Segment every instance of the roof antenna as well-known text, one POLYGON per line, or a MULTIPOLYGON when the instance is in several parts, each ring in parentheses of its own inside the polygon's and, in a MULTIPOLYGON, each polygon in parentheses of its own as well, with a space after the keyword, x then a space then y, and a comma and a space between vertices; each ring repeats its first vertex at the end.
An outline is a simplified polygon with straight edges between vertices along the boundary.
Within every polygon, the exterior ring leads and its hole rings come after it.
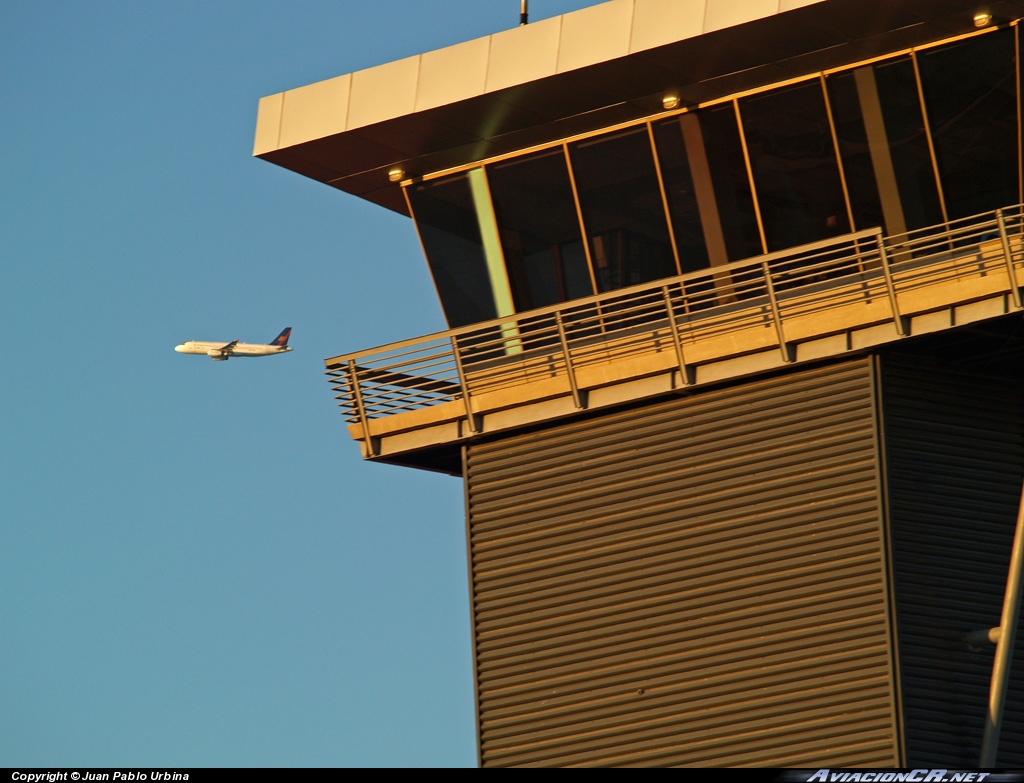
POLYGON ((521 0, 520 21, 520 26, 528 24, 528 0, 521 0))

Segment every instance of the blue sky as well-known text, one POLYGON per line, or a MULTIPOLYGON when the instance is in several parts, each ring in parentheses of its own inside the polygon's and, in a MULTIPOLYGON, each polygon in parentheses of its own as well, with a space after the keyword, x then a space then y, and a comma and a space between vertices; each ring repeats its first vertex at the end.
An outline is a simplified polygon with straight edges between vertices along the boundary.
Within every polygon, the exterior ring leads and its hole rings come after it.
MULTIPOLYGON (((322 358, 442 329, 443 322, 410 221, 251 156, 257 101, 265 95, 498 31, 518 23, 516 0, 273 2, 80 3, 13 0, 0 5, 0 94, 3 100, 0 171, 0 453, 0 766, 201 766, 474 765, 476 761, 462 485, 457 478, 362 462, 346 433, 324 376, 322 358), (282 357, 217 363, 171 350, 184 339, 267 341, 291 325, 293 352, 282 357)), ((585 7, 591 0, 533 0, 533 20, 585 7)))

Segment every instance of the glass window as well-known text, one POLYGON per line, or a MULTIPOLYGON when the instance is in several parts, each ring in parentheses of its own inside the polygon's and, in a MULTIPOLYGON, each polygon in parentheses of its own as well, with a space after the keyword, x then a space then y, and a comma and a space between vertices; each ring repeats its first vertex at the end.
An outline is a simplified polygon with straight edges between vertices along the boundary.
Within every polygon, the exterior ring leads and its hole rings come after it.
POLYGON ((513 313, 511 296, 501 257, 496 228, 482 169, 478 168, 450 177, 413 185, 408 191, 414 217, 449 327, 456 327, 513 313))
POLYGON ((690 139, 690 147, 696 147, 694 155, 698 176, 694 176, 685 138, 687 121, 700 130, 694 118, 684 114, 653 126, 661 172, 680 264, 684 273, 708 267, 710 262, 703 221, 712 220, 717 225, 717 210, 713 205, 714 194, 707 171, 707 164, 701 139, 690 139), (698 193, 695 178, 705 187, 706 193, 698 193), (703 199, 705 204, 703 214, 699 204, 703 199))
POLYGON ((675 275, 677 271, 669 238, 664 207, 656 174, 651 146, 646 125, 574 143, 570 148, 571 160, 598 290, 603 292, 675 275))
POLYGON ((862 114, 853 72, 845 72, 827 77, 827 88, 854 224, 855 231, 878 227, 884 229, 886 233, 903 233, 906 229, 902 223, 888 227, 885 221, 873 164, 870 143, 862 114))
POLYGON ((1014 30, 1008 29, 917 54, 926 107, 948 214, 951 219, 968 216, 1016 203, 1018 196, 1019 157, 1014 30))
POLYGON ((912 230, 941 223, 943 219, 916 82, 913 64, 909 57, 872 66, 888 145, 907 229, 912 230))
POLYGON ((750 180, 747 171, 733 104, 728 103, 698 111, 701 135, 713 184, 722 232, 729 260, 734 261, 759 255, 763 253, 753 202, 750 180))
POLYGON ((499 162, 486 167, 503 251, 516 308, 520 312, 594 294, 588 269, 564 153, 560 147, 534 155, 499 162))
POLYGON ((768 251, 774 251, 809 243, 850 232, 849 221, 824 98, 819 80, 742 98, 739 104, 768 251))
POLYGON ((1014 27, 828 75, 823 93, 820 77, 672 117, 611 132, 409 186, 409 200, 446 317, 452 327, 493 319, 788 248, 879 225, 889 236, 955 219, 1013 204, 1021 198, 1020 110, 1017 91, 1020 74, 1014 27))
POLYGON ((912 60, 907 56, 827 77, 829 98, 839 144, 855 225, 858 230, 879 225, 890 236, 940 223, 943 219, 912 60))

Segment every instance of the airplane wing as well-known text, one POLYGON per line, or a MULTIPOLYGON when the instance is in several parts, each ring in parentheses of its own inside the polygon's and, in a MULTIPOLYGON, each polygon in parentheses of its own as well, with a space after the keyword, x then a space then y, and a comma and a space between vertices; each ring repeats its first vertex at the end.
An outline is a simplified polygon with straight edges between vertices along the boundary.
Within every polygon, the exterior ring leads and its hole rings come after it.
POLYGON ((233 352, 236 345, 237 345, 240 340, 236 339, 225 345, 221 348, 219 350, 222 355, 229 355, 233 352))

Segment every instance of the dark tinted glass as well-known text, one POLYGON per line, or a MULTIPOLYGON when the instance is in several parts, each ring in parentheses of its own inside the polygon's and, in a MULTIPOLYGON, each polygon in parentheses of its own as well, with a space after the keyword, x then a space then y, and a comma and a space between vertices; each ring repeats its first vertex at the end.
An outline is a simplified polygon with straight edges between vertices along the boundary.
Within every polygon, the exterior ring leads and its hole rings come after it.
POLYGON ((654 131, 660 167, 668 204, 677 251, 683 272, 693 271, 709 266, 709 261, 692 173, 683 136, 680 117, 654 125, 654 131))
POLYGON ((908 57, 896 61, 874 65, 874 71, 888 143, 907 229, 911 230, 940 223, 942 216, 912 62, 908 57))
POLYGON ((409 188, 409 197, 419 232, 449 326, 455 327, 491 319, 498 315, 487 266, 478 220, 467 172, 454 177, 422 183, 409 188))
POLYGON ((815 81, 743 98, 739 103, 768 250, 773 251, 808 243, 849 232, 849 222, 827 113, 820 83, 815 81))
POLYGON ((1016 74, 1014 30, 1007 29, 918 54, 919 68, 945 201, 950 218, 964 217, 1015 203, 1018 197, 1019 156, 1017 122, 1016 74))
POLYGON ((573 170, 599 291, 607 291, 677 274, 669 240, 667 224, 646 126, 641 127, 575 143, 570 148, 573 170))
POLYGON ((492 199, 516 308, 519 312, 593 294, 567 168, 563 151, 559 148, 535 155, 492 164, 487 170, 492 199))
POLYGON ((854 76, 851 71, 829 76, 827 83, 830 104, 840 151, 841 160, 854 221, 854 231, 877 227, 885 228, 883 214, 869 146, 868 138, 859 102, 854 76))
POLYGON ((729 260, 732 261, 759 255, 763 252, 752 199, 750 182, 747 172, 734 109, 731 103, 703 110, 698 114, 705 148, 713 182, 719 214, 729 260))

